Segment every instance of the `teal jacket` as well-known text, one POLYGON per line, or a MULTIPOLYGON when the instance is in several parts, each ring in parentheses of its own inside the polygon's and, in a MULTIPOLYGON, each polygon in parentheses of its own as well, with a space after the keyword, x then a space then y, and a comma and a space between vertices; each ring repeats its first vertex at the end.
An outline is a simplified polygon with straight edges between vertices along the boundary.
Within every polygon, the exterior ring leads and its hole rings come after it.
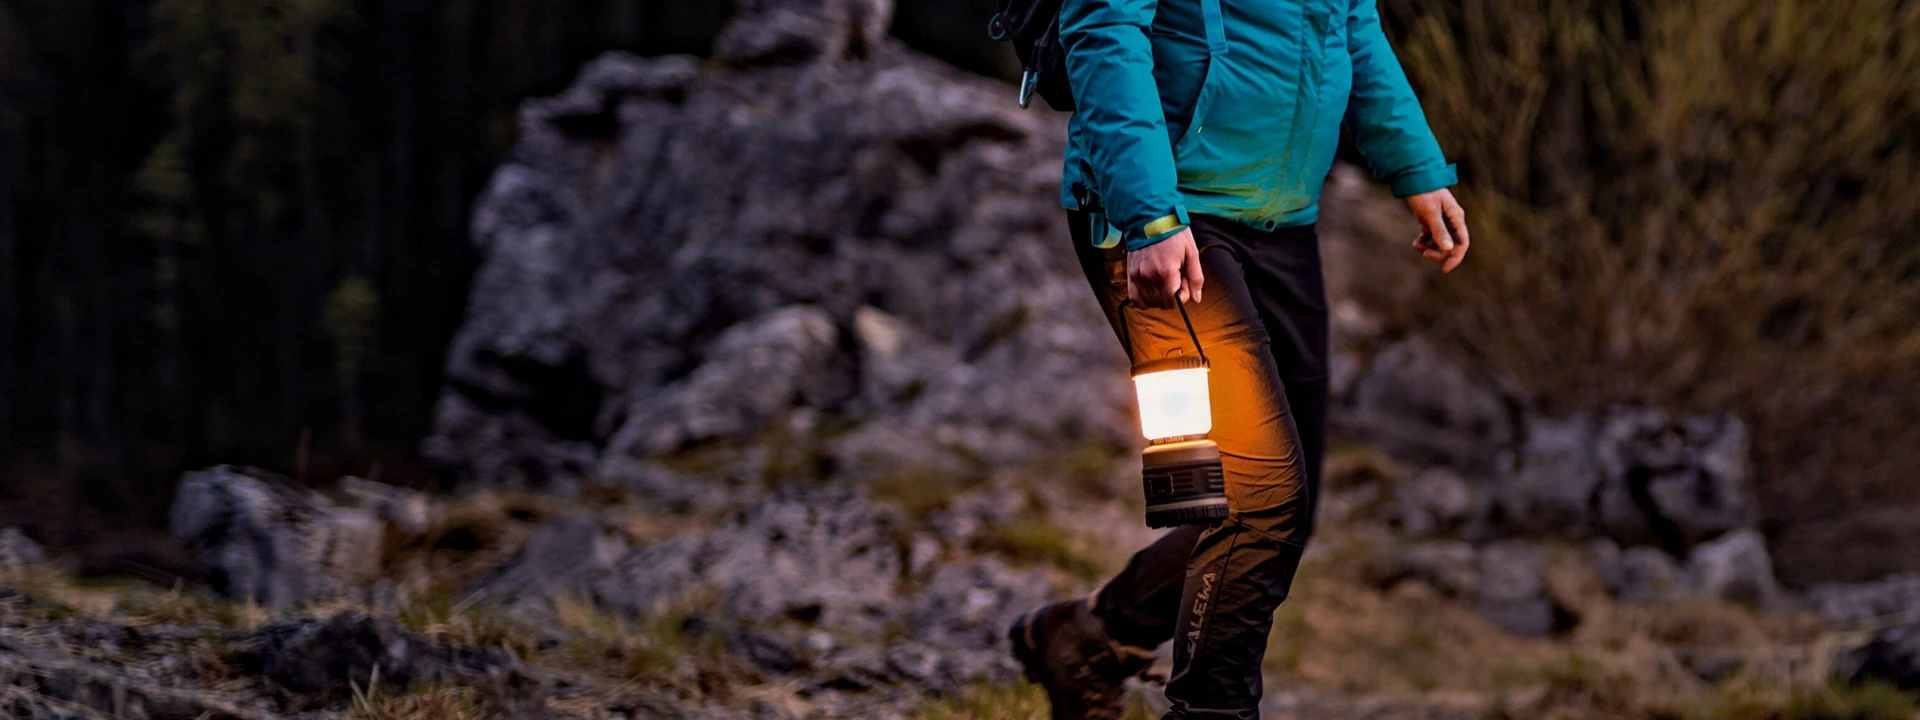
POLYGON ((1446 161, 1381 27, 1375 0, 1063 0, 1060 23, 1077 110, 1071 121, 1061 200, 1066 208, 1102 212, 1130 250, 1142 248, 1184 229, 1190 212, 1218 216, 1266 229, 1315 223, 1322 182, 1332 166, 1344 120, 1373 174, 1401 198, 1450 186, 1457 181, 1456 169, 1446 161))

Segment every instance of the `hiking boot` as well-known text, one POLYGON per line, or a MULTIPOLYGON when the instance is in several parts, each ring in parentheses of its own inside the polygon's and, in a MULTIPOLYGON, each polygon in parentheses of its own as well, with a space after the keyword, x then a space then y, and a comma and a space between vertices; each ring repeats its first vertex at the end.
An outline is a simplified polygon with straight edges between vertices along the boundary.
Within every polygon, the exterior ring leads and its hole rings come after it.
POLYGON ((1102 621, 1093 614, 1087 598, 1049 603, 1025 614, 1008 629, 1013 653, 1023 666, 1027 678, 1047 690, 1053 720, 1120 720, 1124 713, 1124 681, 1145 671, 1156 658, 1151 650, 1123 645, 1107 637, 1102 621))

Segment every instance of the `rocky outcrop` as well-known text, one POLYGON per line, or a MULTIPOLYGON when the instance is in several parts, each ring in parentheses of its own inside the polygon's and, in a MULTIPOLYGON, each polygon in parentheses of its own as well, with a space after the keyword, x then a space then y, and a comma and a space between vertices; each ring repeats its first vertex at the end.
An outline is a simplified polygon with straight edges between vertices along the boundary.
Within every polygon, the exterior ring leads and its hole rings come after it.
POLYGON ((358 583, 369 581, 379 573, 384 526, 378 514, 367 509, 340 506, 316 493, 295 488, 289 481, 266 473, 227 467, 219 467, 184 475, 170 513, 171 532, 191 556, 207 570, 210 584, 228 597, 250 599, 272 608, 285 608, 314 600, 343 595, 358 583))
POLYGON ((1659 411, 1642 409, 1562 418, 1534 417, 1525 422, 1525 439, 1499 466, 1490 489, 1491 525, 1509 532, 1577 538, 1603 536, 1627 544, 1653 544, 1676 554, 1731 531, 1752 528, 1759 515, 1751 483, 1746 431, 1738 419, 1727 416, 1672 417, 1659 411))
POLYGON ((525 107, 519 145, 476 204, 473 241, 483 261, 448 362, 448 383, 426 451, 472 486, 575 487, 584 482, 624 485, 639 481, 653 460, 708 445, 753 444, 772 436, 825 446, 817 453, 839 477, 883 472, 903 462, 917 467, 1020 466, 1055 446, 1135 443, 1124 363, 1073 263, 1056 200, 1062 125, 1056 116, 1018 111, 1005 88, 913 55, 881 36, 887 2, 751 3, 717 45, 725 65, 611 55, 592 63, 566 93, 525 107))

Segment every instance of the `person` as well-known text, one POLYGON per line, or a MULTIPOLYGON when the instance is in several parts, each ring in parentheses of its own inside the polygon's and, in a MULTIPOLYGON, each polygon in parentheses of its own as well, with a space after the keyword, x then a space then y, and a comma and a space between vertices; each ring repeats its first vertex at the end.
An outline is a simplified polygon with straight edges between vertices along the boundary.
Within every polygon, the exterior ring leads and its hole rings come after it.
POLYGON ((1315 225, 1321 188, 1334 160, 1343 124, 1372 173, 1410 207, 1422 230, 1412 247, 1449 273, 1464 261, 1470 241, 1464 212, 1449 190, 1456 181, 1382 28, 1375 0, 1064 0, 1058 25, 1077 109, 1071 120, 1061 199, 1080 263, 1115 331, 1128 322, 1137 362, 1185 351, 1189 336, 1174 303, 1185 303, 1210 363, 1213 432, 1224 468, 1230 515, 1216 525, 1177 528, 1132 557, 1124 569, 1088 597, 1051 603, 1027 613, 1008 630, 1014 651, 1030 678, 1047 689, 1055 720, 1119 718, 1125 679, 1145 671, 1161 642, 1174 641, 1166 718, 1258 718, 1264 655, 1274 612, 1286 597, 1312 529, 1322 461, 1328 396, 1328 319, 1315 225))

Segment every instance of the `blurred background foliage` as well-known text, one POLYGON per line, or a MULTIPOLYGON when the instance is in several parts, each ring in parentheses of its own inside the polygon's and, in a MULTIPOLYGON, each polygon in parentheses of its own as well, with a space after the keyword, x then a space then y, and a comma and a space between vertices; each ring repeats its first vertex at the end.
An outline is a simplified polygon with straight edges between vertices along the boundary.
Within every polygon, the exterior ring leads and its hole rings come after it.
MULTIPOLYGON (((33 523, 57 543, 109 524, 158 522, 178 469, 215 462, 253 463, 319 477, 380 467, 387 480, 425 486, 435 480, 414 462, 475 261, 465 239, 469 204, 512 143, 518 102, 560 90, 583 62, 605 51, 705 54, 731 3, 662 0, 0 0, 0 473, 0 521, 33 523), (34 523, 25 507, 71 515, 78 522, 34 523)), ((1477 248, 1464 273, 1421 289, 1420 302, 1376 306, 1403 328, 1428 328, 1551 407, 1586 408, 1626 402, 1738 412, 1752 423, 1775 533, 1821 533, 1822 523, 1783 524, 1781 512, 1838 522, 1902 522, 1920 498, 1913 427, 1920 421, 1920 251, 1913 240, 1920 200, 1914 129, 1920 121, 1920 4, 1898 0, 1381 0, 1382 12, 1447 151, 1461 163, 1477 248)), ((975 72, 1009 78, 1015 70, 1008 51, 983 37, 995 0, 900 0, 893 33, 912 46, 975 72)), ((1803 561, 1789 538, 1781 564, 1803 561)))
POLYGON ((1765 0, 1674 2, 1651 0, 1383 0, 1382 9, 1399 30, 1399 51, 1446 148, 1465 170, 1462 192, 1475 234, 1475 258, 1462 274, 1431 285, 1426 301, 1396 309, 1408 323, 1433 329, 1549 407, 1598 407, 1619 402, 1737 413, 1750 423, 1776 559, 1785 569, 1836 563, 1834 541, 1908 538, 1920 508, 1920 251, 1920 4, 1898 0, 1765 0))

